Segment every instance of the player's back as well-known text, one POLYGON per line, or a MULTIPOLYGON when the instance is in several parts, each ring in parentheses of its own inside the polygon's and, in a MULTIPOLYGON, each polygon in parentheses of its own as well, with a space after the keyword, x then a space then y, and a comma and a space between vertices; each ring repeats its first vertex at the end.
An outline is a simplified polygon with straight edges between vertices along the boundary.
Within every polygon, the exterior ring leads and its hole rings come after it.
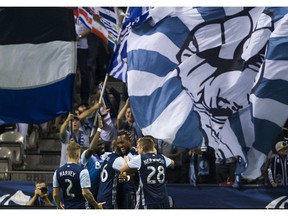
POLYGON ((80 174, 82 170, 81 166, 78 165, 73 163, 68 163, 57 169, 56 177, 62 190, 63 197, 64 201, 64 208, 67 209, 81 209, 86 208, 86 201, 83 195, 82 194, 82 190, 80 182, 80 174))
POLYGON ((165 159, 162 155, 153 153, 149 153, 141 155, 141 166, 139 170, 140 178, 141 181, 140 186, 144 196, 144 201, 143 205, 158 205, 162 206, 167 207, 166 205, 169 203, 167 191, 165 183, 166 165, 165 159))

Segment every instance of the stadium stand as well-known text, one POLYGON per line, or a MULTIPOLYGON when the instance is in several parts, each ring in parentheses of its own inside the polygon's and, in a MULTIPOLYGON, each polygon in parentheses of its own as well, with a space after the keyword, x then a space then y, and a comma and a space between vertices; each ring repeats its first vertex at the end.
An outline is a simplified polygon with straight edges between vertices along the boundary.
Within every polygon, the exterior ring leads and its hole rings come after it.
POLYGON ((6 131, 0 135, 0 158, 6 158, 12 161, 12 165, 22 165, 23 163, 24 154, 23 145, 24 139, 23 135, 17 132, 13 131, 6 131))
POLYGON ((3 171, 3 173, 0 173, 0 180, 11 180, 10 174, 7 173, 12 170, 12 166, 11 161, 9 158, 0 158, 0 171, 3 171))

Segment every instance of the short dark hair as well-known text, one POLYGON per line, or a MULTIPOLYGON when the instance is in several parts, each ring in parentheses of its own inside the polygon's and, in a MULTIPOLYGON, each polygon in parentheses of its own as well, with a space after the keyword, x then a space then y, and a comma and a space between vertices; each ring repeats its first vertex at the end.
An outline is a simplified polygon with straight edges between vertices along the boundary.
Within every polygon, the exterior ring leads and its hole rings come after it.
POLYGON ((74 110, 78 110, 79 107, 83 105, 87 107, 88 109, 89 104, 87 103, 81 103, 77 104, 74 108, 74 110))
POLYGON ((40 179, 35 182, 35 184, 39 184, 43 183, 47 184, 46 183, 45 179, 41 179, 43 178, 40 179))
POLYGON ((118 130, 117 132, 117 136, 120 136, 125 135, 129 137, 130 136, 130 132, 129 132, 126 130, 120 129, 122 130, 118 130))
POLYGON ((88 108, 89 104, 87 103, 80 103, 76 105, 75 105, 73 109, 73 112, 71 112, 75 115, 77 115, 77 112, 79 112, 79 106, 80 108, 83 104, 86 108, 87 110, 89 107, 88 108))
POLYGON ((80 121, 79 117, 76 115, 74 115, 73 120, 77 120, 80 121))

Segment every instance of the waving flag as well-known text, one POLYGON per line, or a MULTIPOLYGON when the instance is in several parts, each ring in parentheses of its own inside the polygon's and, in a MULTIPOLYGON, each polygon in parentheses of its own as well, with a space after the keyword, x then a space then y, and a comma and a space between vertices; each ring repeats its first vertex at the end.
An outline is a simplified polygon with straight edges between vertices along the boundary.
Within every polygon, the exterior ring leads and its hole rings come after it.
POLYGON ((253 144, 253 148, 248 153, 248 160, 252 161, 254 157, 258 159, 248 167, 243 176, 254 178, 261 174, 259 169, 265 161, 268 154, 277 141, 288 118, 288 68, 288 55, 287 51, 288 47, 288 8, 275 8, 267 8, 266 13, 270 18, 272 25, 270 26, 275 26, 269 39, 265 56, 265 60, 257 77, 257 81, 252 90, 250 97, 252 104, 252 112, 255 131, 255 141, 253 144))
POLYGON ((144 134, 149 134, 159 139, 181 146, 185 147, 199 146, 202 140, 202 136, 199 130, 199 119, 198 115, 194 110, 193 103, 189 94, 182 86, 178 73, 179 73, 178 62, 176 55, 180 50, 183 45, 186 38, 190 31, 184 23, 177 17, 167 17, 154 26, 149 19, 144 23, 132 30, 128 37, 127 49, 128 71, 128 90, 132 111, 135 119, 144 134))
MULTIPOLYGON (((251 111, 251 105, 249 100, 247 100, 252 88, 255 78, 257 75, 264 58, 264 54, 268 40, 272 32, 271 13, 270 13, 263 9, 262 13, 253 19, 258 22, 253 26, 256 26, 252 33, 248 44, 242 54, 242 58, 245 59, 245 67, 243 67, 241 74, 235 85, 233 85, 231 89, 235 92, 239 91, 243 93, 236 95, 244 101, 246 99, 246 103, 242 103, 242 108, 237 112, 232 114, 225 122, 219 133, 218 149, 216 153, 217 158, 224 159, 223 156, 227 158, 238 156, 240 161, 241 169, 237 170, 237 174, 243 173, 245 171, 250 169, 253 165, 258 163, 259 159, 258 157, 249 157, 248 160, 247 152, 251 153, 255 150, 253 146, 255 139, 254 130, 254 126, 251 111)), ((254 179, 262 174, 257 171, 253 171, 254 176, 248 174, 244 177, 254 179)), ((264 144, 260 146, 263 151, 266 148, 264 144)), ((259 171, 261 166, 257 166, 259 171)))
POLYGON ((79 17, 82 22, 95 34, 100 38, 107 44, 112 48, 114 47, 117 42, 118 35, 120 22, 119 18, 119 14, 117 8, 115 7, 79 7, 78 10, 79 17))
MULTIPOLYGON (((269 92, 274 101, 268 103, 284 114, 281 122, 277 122, 279 116, 272 117, 273 110, 267 111, 256 110, 256 104, 253 105, 253 119, 251 111, 251 102, 254 96, 249 97, 256 77, 270 61, 266 60, 263 65, 265 51, 269 40, 268 53, 271 46, 275 45, 275 39, 269 39, 274 27, 274 21, 278 20, 286 13, 284 8, 273 8, 279 12, 274 13, 263 7, 249 8, 234 7, 230 8, 214 7, 204 8, 187 8, 155 8, 149 11, 152 18, 138 26, 133 27, 127 39, 127 50, 128 74, 127 83, 132 111, 136 121, 144 134, 149 134, 177 146, 188 148, 196 147, 204 144, 211 146, 216 150, 218 156, 227 158, 233 156, 237 156, 248 165, 245 177, 250 178, 257 178, 261 173, 250 174, 249 169, 260 170, 263 160, 257 163, 258 158, 255 150, 267 157, 267 151, 271 150, 273 143, 271 137, 263 144, 258 134, 266 133, 269 137, 268 129, 272 129, 272 137, 275 137, 287 119, 287 91, 285 87, 287 79, 277 80, 278 89, 283 91, 283 95, 266 80, 260 85, 256 85, 254 89, 269 92), (265 114, 266 126, 261 123, 257 126, 260 114, 265 114), (278 126, 274 134, 272 122, 278 126), (267 123, 269 118, 274 120, 267 123)), ((274 58, 281 56, 277 68, 282 72, 286 71, 283 55, 274 55, 279 52, 272 51, 274 58)), ((286 40, 277 38, 276 49, 279 49, 278 43, 285 47, 286 40)), ((267 110, 267 106, 261 106, 263 110, 267 110)), ((242 173, 247 166, 243 166, 242 173)))
POLYGON ((124 18, 124 21, 122 25, 122 30, 120 34, 119 39, 111 58, 109 68, 108 67, 109 75, 111 76, 122 81, 122 82, 126 83, 127 79, 127 38, 131 30, 132 25, 133 26, 138 25, 145 21, 149 16, 149 7, 129 7, 126 14, 124 18))
POLYGON ((72 105, 72 98, 76 66, 76 57, 75 28, 73 14, 72 10, 61 8, 2 8, 0 11, 0 21, 2 30, 0 36, 0 98, 1 102, 0 111, 0 119, 9 123, 41 123, 49 121, 58 116, 71 111, 72 105))
MULTIPOLYGON (((247 95, 253 85, 253 79, 250 80, 250 89, 246 77, 256 77, 256 71, 246 71, 242 73, 246 66, 245 61, 241 56, 247 45, 256 25, 256 21, 264 8, 220 8, 180 8, 169 10, 169 8, 156 8, 150 11, 154 20, 155 26, 149 20, 138 28, 134 28, 128 39, 128 92, 130 96, 132 109, 136 119, 145 134, 151 134, 175 145, 189 148, 198 146, 203 143, 217 149, 219 144, 219 133, 228 118, 248 104, 247 95), (238 80, 247 85, 238 85, 238 80), (186 142, 177 139, 182 136, 186 142), (235 25, 237 25, 237 37, 235 33, 235 25), (159 128, 163 129, 163 134, 159 133, 159 128), (192 119, 186 120, 190 113, 192 119), (186 98, 178 99, 181 94, 186 98), (171 110, 165 110, 171 105, 171 110), (177 117, 172 114, 177 112, 177 117), (163 114, 167 111, 167 117, 163 114), (157 105, 156 101, 162 102, 157 105), (142 115, 148 112, 149 115, 142 115), (167 131, 167 127, 172 131, 167 131)), ((257 66, 257 62, 252 63, 257 66)))

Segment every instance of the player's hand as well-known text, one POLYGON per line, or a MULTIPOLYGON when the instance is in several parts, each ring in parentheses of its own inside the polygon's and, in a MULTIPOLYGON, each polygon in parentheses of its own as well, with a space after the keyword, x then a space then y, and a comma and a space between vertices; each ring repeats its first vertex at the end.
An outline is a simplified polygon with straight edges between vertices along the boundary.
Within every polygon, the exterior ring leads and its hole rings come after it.
POLYGON ((97 209, 103 209, 103 205, 107 203, 105 202, 100 202, 102 203, 97 203, 96 207, 95 205, 94 208, 97 209))

